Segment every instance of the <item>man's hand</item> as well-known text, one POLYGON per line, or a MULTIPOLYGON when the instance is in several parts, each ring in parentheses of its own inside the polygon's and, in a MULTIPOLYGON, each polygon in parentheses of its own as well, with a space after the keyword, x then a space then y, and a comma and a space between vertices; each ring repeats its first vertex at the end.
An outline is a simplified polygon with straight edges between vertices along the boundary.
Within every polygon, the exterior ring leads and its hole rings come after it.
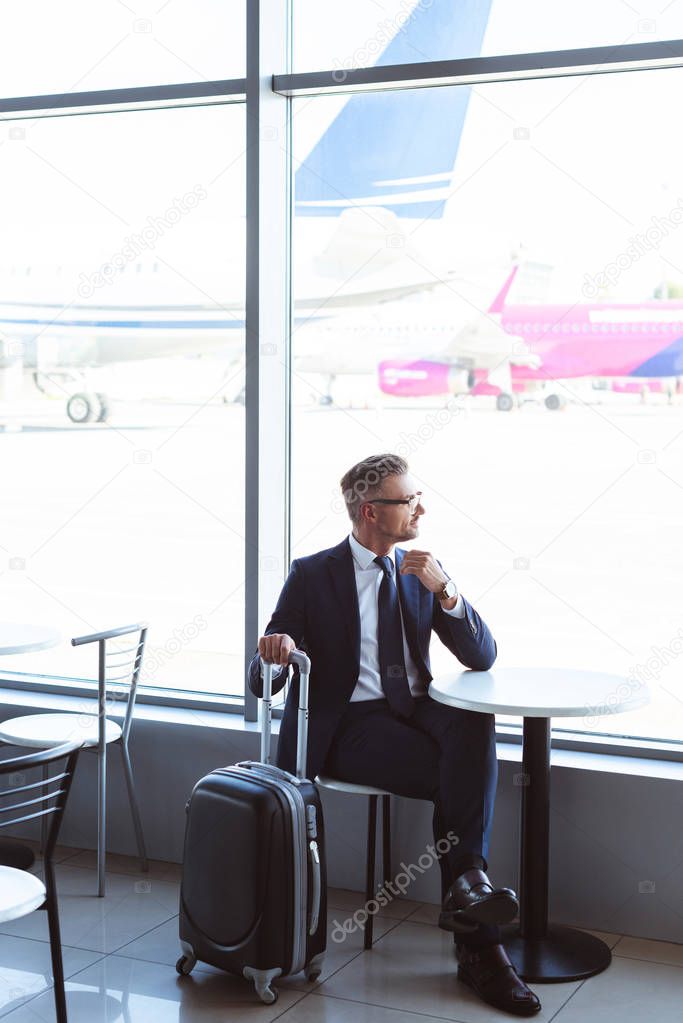
POLYGON ((426 588, 433 593, 439 593, 443 588, 448 578, 440 567, 431 553, 422 551, 412 550, 404 554, 400 568, 401 574, 415 574, 426 588))
POLYGON ((260 638, 258 644, 258 651, 262 661, 286 666, 288 663, 289 654, 296 649, 296 645, 293 639, 287 634, 271 634, 260 638))

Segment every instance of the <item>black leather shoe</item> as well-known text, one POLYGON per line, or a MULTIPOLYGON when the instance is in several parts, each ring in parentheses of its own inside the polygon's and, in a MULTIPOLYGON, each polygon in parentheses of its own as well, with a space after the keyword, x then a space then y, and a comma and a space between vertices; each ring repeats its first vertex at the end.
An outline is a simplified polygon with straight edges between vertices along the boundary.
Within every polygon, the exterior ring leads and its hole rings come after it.
POLYGON ((503 924, 511 922, 518 915, 519 905, 515 892, 509 888, 494 888, 483 870, 472 868, 467 870, 454 881, 446 895, 439 918, 439 927, 446 930, 455 931, 462 930, 464 924, 503 924))
POLYGON ((519 1016, 527 1016, 535 1014, 541 1010, 541 1002, 517 974, 502 944, 496 944, 476 949, 469 949, 463 945, 456 945, 456 957, 458 961, 458 979, 473 989, 482 1000, 495 1007, 519 1016))

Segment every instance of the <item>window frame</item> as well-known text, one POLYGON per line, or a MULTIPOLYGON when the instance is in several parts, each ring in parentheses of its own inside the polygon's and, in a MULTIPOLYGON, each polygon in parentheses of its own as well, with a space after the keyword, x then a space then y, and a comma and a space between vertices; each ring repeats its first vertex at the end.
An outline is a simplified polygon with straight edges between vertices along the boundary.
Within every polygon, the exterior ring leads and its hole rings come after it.
MULTIPOLYGON (((246 671, 257 644, 260 622, 269 614, 286 575, 291 552, 291 206, 291 109, 294 98, 439 86, 444 87, 581 75, 632 72, 683 66, 683 39, 350 69, 340 79, 338 69, 291 73, 291 0, 256 0, 247 3, 246 36, 247 70, 245 78, 43 95, 0 98, 0 119, 10 120, 236 103, 245 103, 247 116, 246 277, 245 308, 246 335, 245 460, 245 690, 243 698, 139 686, 137 699, 142 703, 243 714, 245 721, 258 720, 258 701, 246 684, 246 671), (262 137, 260 122, 264 116, 280 135, 277 146, 262 137), (271 337, 281 358, 269 359, 261 339, 271 337)), ((683 762, 683 743, 552 728, 552 742, 558 748, 683 762)), ((0 688, 86 697, 96 697, 96 682, 0 670, 0 688)), ((522 744, 521 724, 499 723, 496 730, 497 741, 522 744)), ((281 718, 283 707, 276 707, 272 716, 281 718)))

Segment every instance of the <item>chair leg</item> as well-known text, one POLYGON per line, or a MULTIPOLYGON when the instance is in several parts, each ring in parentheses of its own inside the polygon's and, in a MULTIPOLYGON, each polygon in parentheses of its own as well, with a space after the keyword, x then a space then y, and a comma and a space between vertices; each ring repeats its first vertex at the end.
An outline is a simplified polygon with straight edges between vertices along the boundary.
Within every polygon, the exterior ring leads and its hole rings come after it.
MULTIPOLYGON (((367 848, 366 877, 366 908, 374 896, 375 856, 377 803, 378 796, 370 794, 368 806, 368 825, 367 848)), ((368 912, 364 925, 364 949, 371 949, 373 941, 373 915, 368 912)))
MULTIPOLYGON (((47 827, 48 815, 44 814, 41 818, 40 853, 44 857, 47 842, 47 827)), ((43 764, 42 773, 43 786, 41 792, 44 800, 47 795, 49 790, 48 781, 48 766, 43 764)), ((48 804, 44 802, 42 806, 46 808, 48 804)))
POLYGON ((58 909, 52 863, 46 867, 46 906, 48 919, 49 935, 54 987, 54 995, 57 1023, 67 1023, 67 1015, 61 943, 58 909))
POLYGON ((142 871, 147 872, 149 868, 145 844, 140 813, 134 785, 134 780, 129 753, 126 743, 123 740, 120 745, 131 810, 136 836, 138 851, 142 864, 142 871))
POLYGON ((105 893, 106 827, 106 771, 107 767, 106 742, 102 749, 98 749, 98 830, 97 853, 98 888, 98 897, 104 897, 105 893))
POLYGON ((390 794, 382 795, 383 823, 383 879, 385 885, 389 883, 392 877, 391 870, 391 834, 390 811, 390 794))

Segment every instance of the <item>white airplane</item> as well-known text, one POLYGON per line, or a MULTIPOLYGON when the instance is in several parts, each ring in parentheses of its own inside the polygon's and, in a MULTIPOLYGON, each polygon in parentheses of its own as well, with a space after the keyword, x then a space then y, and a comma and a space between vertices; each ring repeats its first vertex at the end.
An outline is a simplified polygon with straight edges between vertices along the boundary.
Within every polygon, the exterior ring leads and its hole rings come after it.
MULTIPOLYGON (((341 372, 373 372, 381 358, 415 350, 415 338, 399 328, 386 331, 386 348, 369 342, 383 304, 429 291, 455 276, 443 261, 422 258, 411 241, 405 218, 437 221, 442 215, 449 193, 469 101, 469 89, 428 89, 351 96, 298 169, 295 182, 296 242, 294 286, 295 366, 300 370, 325 374, 328 384, 321 403, 330 403, 333 378, 341 372), (366 338, 347 351, 351 324, 366 319, 366 338)), ((12 266, 0 271, 0 373, 20 365, 42 391, 57 383, 68 394, 67 413, 72 422, 106 421, 110 411, 107 396, 92 389, 89 382, 94 370, 121 363, 215 352, 233 360, 231 371, 244 359, 243 247, 231 263, 218 263, 212 252, 198 244, 200 260, 187 269, 188 288, 177 273, 155 254, 127 265, 114 285, 74 294, 63 283, 75 277, 64 267, 12 266), (233 280, 233 295, 225 292, 233 280)), ((492 0, 454 5, 448 0, 435 0, 429 5, 418 4, 378 59, 379 65, 414 61, 415 53, 428 52, 432 59, 479 54, 492 0)), ((233 233, 233 244, 240 245, 243 232, 233 233)), ((399 301, 398 315, 406 313, 399 301)))

